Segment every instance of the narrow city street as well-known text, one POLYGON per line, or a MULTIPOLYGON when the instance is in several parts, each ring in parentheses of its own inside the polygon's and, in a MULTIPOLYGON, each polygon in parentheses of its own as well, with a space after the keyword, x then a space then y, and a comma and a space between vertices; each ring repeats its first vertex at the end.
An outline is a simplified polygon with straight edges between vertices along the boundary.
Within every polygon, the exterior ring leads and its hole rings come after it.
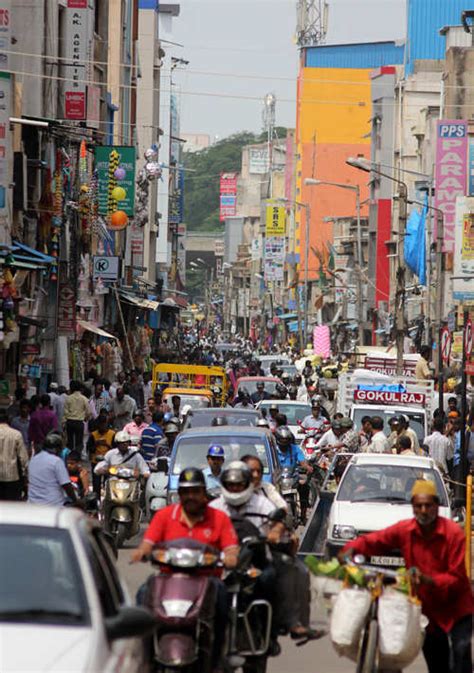
MULTIPOLYGON (((341 658, 335 653, 328 636, 320 640, 298 648, 289 638, 280 638, 280 643, 283 651, 279 657, 269 659, 268 673, 355 673, 355 664, 341 658)), ((133 597, 141 584, 150 575, 150 565, 142 563, 130 565, 130 554, 137 539, 129 542, 126 549, 120 550, 118 566, 133 597)), ((426 666, 421 655, 415 663, 404 671, 404 673, 426 673, 426 666)), ((318 627, 327 628, 327 622, 321 614, 316 614, 315 622, 318 627)))

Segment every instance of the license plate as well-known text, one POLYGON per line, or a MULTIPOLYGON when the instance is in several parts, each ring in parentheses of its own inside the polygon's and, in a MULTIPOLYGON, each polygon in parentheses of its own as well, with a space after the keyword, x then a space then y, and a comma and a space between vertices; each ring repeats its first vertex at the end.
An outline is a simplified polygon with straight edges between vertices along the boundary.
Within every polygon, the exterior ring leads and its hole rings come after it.
POLYGON ((390 566, 401 567, 405 566, 404 559, 399 557, 381 556, 371 556, 370 563, 374 565, 383 566, 390 566))
POLYGON ((282 493, 283 497, 284 495, 288 495, 295 494, 297 491, 295 489, 291 489, 289 490, 283 490, 282 493))

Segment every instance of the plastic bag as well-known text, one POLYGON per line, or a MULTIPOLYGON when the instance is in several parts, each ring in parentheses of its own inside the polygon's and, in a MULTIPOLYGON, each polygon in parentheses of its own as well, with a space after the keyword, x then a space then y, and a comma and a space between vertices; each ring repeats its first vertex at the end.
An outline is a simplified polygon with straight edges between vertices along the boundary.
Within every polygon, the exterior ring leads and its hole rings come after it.
POLYGON ((337 653, 341 656, 345 656, 352 659, 356 659, 362 629, 365 623, 371 604, 371 595, 367 590, 355 589, 342 589, 335 599, 330 624, 330 634, 333 645, 337 653))
POLYGON ((381 666, 387 668, 404 668, 414 661, 421 649, 424 635, 423 626, 426 620, 421 613, 421 605, 412 601, 406 596, 394 591, 386 590, 379 600, 378 612, 379 632, 379 647, 381 666))

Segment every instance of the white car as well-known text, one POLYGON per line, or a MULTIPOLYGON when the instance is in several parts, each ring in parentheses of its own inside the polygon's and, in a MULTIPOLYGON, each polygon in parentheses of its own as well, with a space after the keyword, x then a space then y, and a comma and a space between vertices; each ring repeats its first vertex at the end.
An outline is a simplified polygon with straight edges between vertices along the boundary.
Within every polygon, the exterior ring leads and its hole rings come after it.
MULTIPOLYGON (((418 479, 429 479, 435 483, 440 500, 439 515, 451 519, 451 512, 448 495, 440 473, 431 458, 421 456, 361 453, 353 456, 339 484, 329 515, 327 532, 326 549, 329 556, 334 556, 346 543, 362 534, 379 530, 412 517, 411 492, 414 482, 418 479)), ((369 560, 373 565, 390 566, 400 566, 404 563, 399 552, 395 550, 384 557, 373 557, 369 560)))
POLYGON ((279 413, 287 415, 288 426, 294 435, 297 442, 301 443, 305 436, 305 432, 300 432, 300 426, 299 424, 306 416, 311 415, 311 406, 303 402, 292 400, 265 400, 257 404, 256 409, 261 412, 264 410, 267 417, 269 417, 269 410, 271 405, 278 404, 279 413))
POLYGON ((0 511, 0 659, 0 670, 4 673, 135 673, 146 669, 142 637, 151 632, 154 622, 152 616, 142 608, 131 607, 130 601, 117 573, 114 555, 98 524, 75 509, 3 502, 0 511))

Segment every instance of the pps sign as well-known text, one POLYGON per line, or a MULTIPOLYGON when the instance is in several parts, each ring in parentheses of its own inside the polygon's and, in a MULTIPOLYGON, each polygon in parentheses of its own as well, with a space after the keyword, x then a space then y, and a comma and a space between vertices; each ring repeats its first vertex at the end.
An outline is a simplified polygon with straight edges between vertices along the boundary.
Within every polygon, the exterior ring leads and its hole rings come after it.
POLYGON ((443 252, 454 252, 455 239, 456 197, 466 195, 467 169, 468 131, 467 122, 456 120, 439 120, 437 124, 436 171, 436 183, 435 206, 444 213, 444 233, 443 252))
POLYGON ((96 280, 100 278, 104 281, 115 281, 118 279, 119 271, 119 258, 116 256, 93 256, 93 279, 96 280))

